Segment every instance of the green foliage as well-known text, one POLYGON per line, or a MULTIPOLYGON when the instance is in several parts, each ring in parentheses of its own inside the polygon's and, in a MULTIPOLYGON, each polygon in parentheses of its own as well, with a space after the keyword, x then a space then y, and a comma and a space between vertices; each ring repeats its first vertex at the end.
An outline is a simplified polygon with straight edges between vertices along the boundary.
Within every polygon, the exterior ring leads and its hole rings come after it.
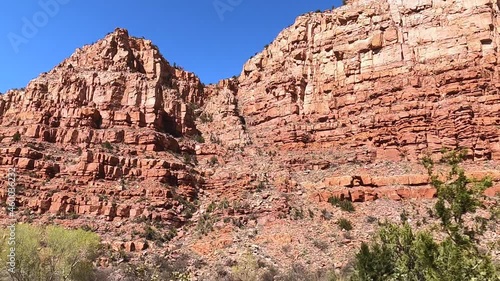
POLYGON ((469 213, 472 214, 479 208, 484 207, 481 201, 484 190, 492 186, 492 182, 491 178, 485 178, 481 180, 471 180, 465 176, 465 171, 458 165, 466 155, 465 151, 453 151, 446 152, 441 162, 448 163, 451 167, 448 173, 442 176, 431 173, 434 165, 433 160, 424 159, 431 178, 433 186, 436 187, 438 194, 438 200, 434 208, 435 213, 441 221, 442 228, 449 234, 451 239, 461 243, 470 243, 474 240, 476 235, 482 231, 475 226, 472 227, 464 225, 464 221, 463 216, 469 213), (444 182, 440 179, 445 176, 444 182))
POLYGON ((479 256, 464 249, 447 238, 441 243, 434 241, 432 234, 424 231, 415 233, 407 222, 402 226, 386 223, 379 231, 377 239, 371 245, 363 244, 356 257, 355 273, 352 280, 429 280, 493 280, 495 270, 489 258, 479 256))
POLYGON ((354 212, 355 210, 355 209, 351 201, 345 200, 343 200, 338 197, 335 197, 333 196, 328 199, 328 202, 334 206, 341 208, 341 210, 348 212, 354 212))
POLYGON ((153 228, 151 226, 147 226, 145 229, 144 234, 144 238, 148 240, 153 241, 161 239, 161 235, 153 228))
MULTIPOLYGON (((68 230, 58 226, 37 227, 25 224, 18 224, 16 227, 15 247, 16 261, 16 268, 15 273, 11 273, 11 278, 17 281, 40 280, 93 280, 93 274, 94 270, 92 262, 96 259, 100 243, 99 238, 96 234, 82 230, 68 230)), ((0 250, 1 270, 5 271, 7 252, 11 247, 5 239, 0 238, 0 250)), ((6 233, 1 233, 0 237, 5 237, 6 233)))
POLYGON ((205 143, 205 140, 201 134, 197 134, 193 135, 193 140, 194 140, 199 143, 205 143))
MULTIPOLYGON (((449 165, 449 171, 444 174, 435 174, 435 162, 430 157, 426 157, 421 161, 431 177, 432 183, 437 190, 437 201, 434 207, 434 213, 440 221, 440 226, 437 235, 442 238, 438 241, 434 240, 433 233, 425 231, 415 232, 407 222, 400 226, 389 223, 384 223, 378 233, 377 238, 369 245, 364 243, 356 256, 355 267, 355 273, 351 280, 409 280, 441 280, 445 281, 464 280, 498 280, 497 270, 491 260, 491 254, 478 247, 478 235, 482 234, 486 228, 488 221, 476 215, 476 210, 483 207, 481 198, 485 189, 491 185, 491 179, 473 180, 466 178, 464 170, 458 165, 466 155, 465 151, 444 152, 441 163, 449 165)), ((402 213, 402 221, 406 217, 406 213, 402 213)))
POLYGON ((226 272, 223 270, 218 270, 219 275, 216 280, 237 281, 271 281, 275 280, 286 281, 330 281, 343 280, 342 277, 336 274, 332 271, 322 270, 311 270, 299 263, 293 263, 290 268, 282 269, 276 267, 248 252, 236 265, 232 267, 231 272, 226 272))
POLYGON ((190 275, 187 271, 190 258, 187 254, 182 254, 175 258, 166 258, 163 256, 153 254, 150 263, 128 263, 119 265, 115 272, 104 272, 97 278, 94 280, 116 280, 116 276, 123 276, 120 280, 127 281, 133 280, 136 281, 187 281, 192 280, 190 275))
POLYGON ((161 245, 161 243, 167 242, 173 239, 177 234, 177 232, 175 228, 170 229, 166 234, 163 234, 155 228, 149 225, 147 226, 146 226, 145 230, 142 236, 146 239, 150 241, 153 241, 157 243, 157 245, 161 245))
POLYGON ((199 118, 202 123, 208 123, 213 122, 213 115, 208 113, 203 112, 200 116, 199 118))
POLYGON ((266 183, 263 181, 259 181, 259 182, 256 186, 256 190, 259 192, 263 191, 266 187, 266 183))
POLYGON ((230 204, 228 200, 226 199, 228 198, 224 198, 219 204, 218 208, 222 210, 227 209, 230 207, 230 204))
POLYGON ((198 230, 198 232, 204 235, 205 235, 213 231, 213 227, 217 220, 211 216, 207 213, 205 214, 203 214, 198 221, 196 229, 198 230))
POLYGON ((192 155, 187 153, 183 153, 182 156, 183 156, 183 160, 185 164, 192 164, 197 165, 198 163, 196 156, 197 155, 192 155))
POLYGON ((344 218, 340 218, 337 222, 338 226, 342 229, 348 231, 352 230, 352 225, 350 221, 344 218))
POLYGON ((21 136, 19 132, 16 132, 13 136, 12 140, 15 142, 17 142, 21 140, 21 136))
POLYGON ((183 205, 182 215, 183 215, 187 218, 191 218, 193 214, 196 210, 197 209, 196 202, 191 202, 187 200, 184 196, 177 194, 176 189, 177 188, 174 188, 171 190, 173 195, 173 199, 177 201, 182 205, 183 205))
POLYGON ((305 219, 304 218, 304 211, 302 207, 299 208, 293 207, 290 210, 290 215, 293 220, 305 219))
POLYGON ((209 165, 213 167, 214 166, 218 164, 219 164, 218 158, 216 156, 212 156, 209 161, 209 165))
POLYGON ((207 207, 207 213, 211 213, 215 211, 217 208, 217 204, 215 202, 211 202, 207 207))
POLYGON ((279 278, 273 280, 294 281, 333 281, 342 280, 341 277, 336 274, 332 271, 321 270, 321 269, 315 271, 311 270, 299 263, 294 263, 287 271, 282 274, 280 274, 279 278))
POLYGON ((268 281, 274 280, 274 277, 278 275, 277 269, 271 266, 266 265, 261 261, 256 258, 256 257, 249 253, 245 255, 242 261, 232 268, 231 273, 232 280, 247 281, 253 281, 270 280, 268 281))
POLYGON ((113 147, 109 141, 107 141, 101 144, 101 145, 104 149, 111 150, 109 151, 113 150, 113 147))

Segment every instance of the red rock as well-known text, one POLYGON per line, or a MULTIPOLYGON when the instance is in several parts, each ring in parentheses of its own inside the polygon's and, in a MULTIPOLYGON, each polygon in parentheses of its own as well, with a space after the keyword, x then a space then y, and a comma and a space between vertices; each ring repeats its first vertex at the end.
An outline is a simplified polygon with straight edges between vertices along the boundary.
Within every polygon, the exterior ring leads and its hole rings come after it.
POLYGON ((35 163, 33 159, 25 158, 19 158, 18 163, 17 161, 17 166, 19 169, 23 169, 30 170, 34 168, 34 163, 35 163))
POLYGON ((485 191, 485 195, 492 197, 497 196, 500 194, 500 185, 496 185, 496 186, 491 187, 486 190, 485 191))

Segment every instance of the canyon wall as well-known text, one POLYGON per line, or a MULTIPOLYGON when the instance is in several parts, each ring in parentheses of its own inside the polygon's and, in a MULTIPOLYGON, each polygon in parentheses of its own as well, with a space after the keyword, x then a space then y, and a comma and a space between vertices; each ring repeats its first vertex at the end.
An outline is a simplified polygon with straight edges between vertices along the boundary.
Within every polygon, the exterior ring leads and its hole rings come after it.
POLYGON ((299 143, 309 143, 314 150, 332 148, 355 151, 361 155, 370 155, 370 159, 400 160, 400 154, 415 159, 425 152, 436 152, 443 147, 454 148, 469 147, 471 159, 500 159, 500 105, 498 55, 499 33, 498 2, 487 0, 474 1, 470 0, 442 1, 434 0, 406 1, 385 0, 381 1, 354 1, 350 4, 331 11, 301 15, 293 25, 281 32, 273 42, 244 65, 234 96, 241 115, 246 121, 254 143, 282 146, 293 150, 304 148, 299 143))
MULTIPOLYGON (((436 193, 418 159, 427 154, 436 154, 443 148, 468 148, 471 175, 492 177, 495 186, 486 192, 493 197, 500 189, 500 139, 499 4, 492 0, 420 0, 416 1, 390 0, 377 1, 353 0, 348 5, 329 11, 302 15, 270 44, 244 64, 241 75, 205 86, 196 75, 168 63, 151 41, 130 36, 125 29, 117 29, 98 42, 82 47, 52 70, 31 81, 25 89, 8 91, 0 97, 0 173, 16 166, 19 176, 18 206, 23 209, 22 220, 58 215, 63 217, 61 223, 68 223, 68 216, 83 216, 76 224, 93 223, 98 232, 113 239, 121 232, 127 232, 118 240, 129 243, 138 238, 130 230, 135 223, 144 229, 144 222, 164 222, 166 231, 200 219, 203 213, 196 213, 210 203, 229 200, 239 207, 222 211, 247 223, 251 214, 259 222, 285 218, 298 206, 319 206, 333 195, 356 202, 387 198, 396 201, 403 199, 432 199, 436 193), (123 222, 127 222, 127 231, 119 230, 123 222)), ((7 194, 2 189, 0 196, 4 200, 7 194)))

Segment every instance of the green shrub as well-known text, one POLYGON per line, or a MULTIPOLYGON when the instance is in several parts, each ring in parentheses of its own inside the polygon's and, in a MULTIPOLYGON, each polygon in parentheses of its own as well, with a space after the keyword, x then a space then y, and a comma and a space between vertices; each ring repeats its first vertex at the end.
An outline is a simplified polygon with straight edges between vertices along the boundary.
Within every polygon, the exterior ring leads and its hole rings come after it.
POLYGON ((183 160, 185 164, 192 164, 197 165, 198 163, 196 156, 197 155, 192 155, 187 153, 183 153, 182 156, 183 156, 183 160))
POLYGON ((216 156, 212 156, 209 161, 209 165, 211 166, 215 166, 215 165, 219 164, 218 158, 216 156))
MULTIPOLYGON (((355 273, 352 280, 406 280, 410 281, 429 280, 498 280, 497 270, 491 259, 491 254, 479 248, 478 235, 483 234, 489 221, 476 214, 476 209, 484 207, 481 200, 484 190, 493 184, 489 178, 478 180, 468 179, 459 164, 466 154, 464 151, 452 151, 442 156, 442 162, 448 164, 450 168, 444 180, 434 173, 434 161, 429 157, 425 157, 422 162, 429 174, 433 185, 437 190, 438 199, 432 212, 441 222, 439 228, 433 230, 440 239, 436 241, 432 232, 422 231, 414 231, 408 223, 404 222, 402 226, 389 223, 383 224, 375 240, 368 244, 363 244, 356 256, 355 273), (464 216, 469 217, 470 221, 465 222, 464 216)), ((403 214, 402 220, 407 217, 403 214)))
MULTIPOLYGON (((167 257, 157 254, 150 254, 147 263, 141 262, 122 263, 109 269, 105 268, 99 268, 99 275, 95 280, 104 280, 143 281, 162 281, 166 280, 179 281, 187 281, 192 280, 190 275, 187 271, 191 258, 187 255, 182 253, 175 257, 167 257)), ((118 257, 113 260, 120 260, 124 257, 118 257)))
POLYGON ((161 236, 158 231, 150 226, 147 226, 145 229, 143 236, 146 239, 152 241, 160 240, 161 238, 161 236))
POLYGON ((13 136, 12 140, 15 142, 17 142, 21 140, 21 136, 19 132, 16 132, 13 136))
POLYGON ((256 187, 256 190, 259 192, 263 191, 266 187, 266 183, 263 181, 259 181, 259 182, 256 187))
POLYGON ((328 198, 328 203, 329 203, 334 206, 338 206, 338 205, 341 201, 341 199, 340 198, 335 196, 332 196, 328 198))
MULTIPOLYGON (((15 249, 16 268, 15 273, 10 273, 10 277, 14 280, 18 281, 33 280, 73 280, 77 281, 92 280, 94 271, 93 262, 97 257, 97 253, 100 245, 99 238, 96 234, 82 230, 70 230, 57 226, 38 227, 26 224, 16 224, 15 249)), ((7 255, 11 246, 6 239, 9 230, 4 230, 0 235, 0 258, 1 262, 0 267, 2 271, 7 272, 7 255)))
POLYGON ((351 201, 344 200, 339 203, 339 205, 340 209, 347 212, 354 212, 355 210, 355 209, 351 201))
POLYGON ((213 122, 213 115, 211 114, 205 113, 205 112, 201 114, 199 118, 202 123, 208 123, 213 122))
POLYGON ((337 225, 342 229, 348 231, 352 230, 352 225, 350 221, 344 218, 340 218, 337 222, 337 225))
POLYGON ((323 269, 312 270, 304 266, 300 263, 295 263, 283 273, 280 274, 279 278, 273 280, 294 281, 333 281, 342 280, 340 276, 336 275, 333 270, 330 271, 323 269))
POLYGON ((105 149, 109 150, 113 150, 113 147, 109 141, 107 141, 101 144, 101 146, 105 149))
POLYGON ((155 228, 151 227, 153 226, 147 225, 144 232, 142 235, 146 240, 152 241, 159 245, 162 243, 167 242, 173 239, 177 234, 177 230, 174 228, 169 229, 165 234, 163 234, 155 228))
POLYGON ((215 224, 216 220, 207 213, 200 217, 200 218, 198 221, 197 227, 196 228, 198 231, 200 233, 204 235, 205 235, 213 231, 213 225, 215 224))
POLYGON ((205 143, 205 140, 201 134, 196 134, 193 136, 193 140, 194 140, 199 143, 205 143))
POLYGON ((278 271, 274 266, 265 264, 262 260, 260 260, 253 255, 249 253, 244 256, 244 258, 235 266, 233 266, 232 271, 230 276, 232 280, 245 281, 271 281, 276 279, 274 278, 278 275, 278 271))
POLYGON ((348 212, 354 212, 355 210, 355 209, 351 201, 345 200, 343 200, 338 197, 335 197, 333 196, 328 199, 328 202, 334 206, 338 207, 342 210, 348 212))

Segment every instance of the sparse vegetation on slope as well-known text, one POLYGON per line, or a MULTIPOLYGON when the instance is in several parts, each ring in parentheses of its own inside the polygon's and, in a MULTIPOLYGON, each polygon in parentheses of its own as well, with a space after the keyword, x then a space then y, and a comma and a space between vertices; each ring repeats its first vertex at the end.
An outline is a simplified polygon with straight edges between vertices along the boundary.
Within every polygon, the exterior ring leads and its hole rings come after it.
POLYGON ((401 226, 391 223, 385 223, 379 231, 376 240, 369 244, 362 244, 361 248, 356 257, 355 269, 356 273, 351 280, 416 280, 498 280, 498 271, 491 259, 489 251, 478 244, 479 237, 485 230, 489 220, 475 213, 480 208, 484 208, 482 199, 484 190, 492 185, 490 179, 473 180, 466 177, 465 172, 459 165, 466 153, 453 151, 445 154, 442 160, 450 166, 448 174, 437 174, 434 170, 434 161, 429 157, 424 158, 423 163, 428 170, 433 185, 437 188, 438 198, 432 213, 440 222, 440 226, 436 233, 429 231, 416 231, 406 222, 401 226), (438 240, 434 236, 445 237, 438 240))
MULTIPOLYGON (((94 269, 93 262, 97 256, 100 243, 99 238, 96 234, 82 230, 68 230, 58 226, 39 227, 25 224, 17 224, 15 230, 15 268, 14 272, 10 272, 10 277, 14 280, 19 281, 52 280, 65 280, 82 281, 93 280, 94 269)), ((0 257, 1 263, 0 267, 3 272, 8 272, 6 266, 8 266, 7 262, 8 254, 13 244, 6 238, 10 237, 8 230, 4 230, 0 235, 0 257)))

